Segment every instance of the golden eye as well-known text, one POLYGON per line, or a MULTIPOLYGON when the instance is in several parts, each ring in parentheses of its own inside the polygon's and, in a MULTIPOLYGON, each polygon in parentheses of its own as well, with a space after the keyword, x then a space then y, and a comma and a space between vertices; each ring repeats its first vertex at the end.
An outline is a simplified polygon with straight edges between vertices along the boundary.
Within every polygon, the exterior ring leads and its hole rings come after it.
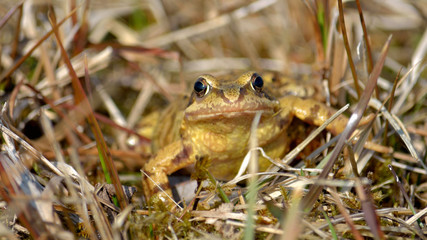
POLYGON ((204 78, 198 78, 194 84, 194 92, 196 93, 197 97, 202 97, 206 95, 209 92, 210 88, 209 84, 208 84, 204 78))
POLYGON ((261 76, 256 73, 254 73, 251 78, 251 86, 254 90, 259 92, 260 90, 261 92, 264 84, 264 82, 261 76))

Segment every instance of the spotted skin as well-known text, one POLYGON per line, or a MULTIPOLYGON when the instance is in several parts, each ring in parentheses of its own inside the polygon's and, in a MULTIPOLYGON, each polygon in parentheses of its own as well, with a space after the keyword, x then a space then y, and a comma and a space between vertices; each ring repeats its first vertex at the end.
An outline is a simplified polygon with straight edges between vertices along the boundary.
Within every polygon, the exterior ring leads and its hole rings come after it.
MULTIPOLYGON (((231 78, 216 78, 209 74, 201 75, 198 80, 205 85, 194 90, 183 113, 177 114, 183 119, 177 123, 180 127, 178 139, 166 145, 144 166, 143 171, 151 177, 143 180, 144 194, 148 198, 156 194, 161 194, 157 185, 162 186, 169 195, 170 193, 167 175, 195 163, 197 156, 207 156, 211 162, 210 171, 214 177, 220 180, 229 180, 233 178, 239 169, 242 160, 247 152, 251 125, 256 113, 261 112, 261 119, 256 132, 259 144, 269 156, 275 159, 283 157, 287 153, 291 140, 288 128, 294 116, 313 125, 321 125, 336 111, 313 99, 289 95, 276 99, 268 94, 262 89, 253 86, 254 79, 259 75, 253 72, 248 72, 235 79, 231 78)), ((335 135, 343 131, 348 120, 341 115, 326 128, 335 135)), ((259 160, 260 171, 265 170, 271 163, 262 156, 259 160)))

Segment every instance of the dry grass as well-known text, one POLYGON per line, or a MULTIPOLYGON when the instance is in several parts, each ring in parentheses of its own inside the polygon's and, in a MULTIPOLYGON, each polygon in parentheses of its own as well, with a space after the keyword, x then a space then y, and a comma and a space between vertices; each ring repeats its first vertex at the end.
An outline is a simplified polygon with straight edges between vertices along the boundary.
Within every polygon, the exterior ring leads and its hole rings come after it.
MULTIPOLYGON (((0 86, 2 110, 0 120, 2 137, 0 159, 0 239, 34 238, 65 239, 75 238, 128 239, 150 238, 191 239, 195 238, 268 239, 279 237, 283 239, 380 238, 426 238, 427 232, 427 150, 427 77, 425 69, 427 46, 427 4, 422 1, 397 0, 391 1, 346 1, 341 10, 337 1, 276 1, 272 0, 244 1, 111 1, 26 1, 22 4, 3 0, 0 10, 0 86), (150 140, 138 133, 141 118, 160 111, 183 95, 187 94, 196 76, 204 72, 216 75, 247 70, 273 71, 323 87, 319 98, 338 109, 347 104, 351 106, 346 112, 352 119, 343 134, 330 140, 326 134, 319 140, 322 146, 298 161, 290 161, 304 148, 302 143, 284 158, 281 166, 272 168, 268 172, 256 174, 256 166, 249 166, 249 172, 230 182, 218 184, 212 178, 198 193, 199 199, 191 198, 173 210, 161 204, 148 204, 142 196, 140 167, 151 157, 150 140), (372 113, 373 119, 355 140, 348 141, 363 114, 372 113), (247 181, 248 187, 235 185, 247 181)), ((261 150, 249 152, 247 159, 254 158, 261 150)), ((196 168, 202 173, 206 167, 202 165, 196 168)))

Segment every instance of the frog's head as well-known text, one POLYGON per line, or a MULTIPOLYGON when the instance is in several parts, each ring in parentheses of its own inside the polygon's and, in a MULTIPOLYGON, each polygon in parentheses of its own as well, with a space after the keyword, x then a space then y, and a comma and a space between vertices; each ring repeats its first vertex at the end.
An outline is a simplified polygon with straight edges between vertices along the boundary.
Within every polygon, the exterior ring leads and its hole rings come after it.
POLYGON ((222 78, 220 79, 208 74, 202 75, 195 81, 192 95, 191 95, 189 104, 185 111, 185 118, 190 121, 205 120, 223 118, 233 118, 245 116, 252 116, 258 111, 262 111, 263 115, 273 115, 277 110, 279 105, 278 101, 268 95, 264 90, 264 81, 260 75, 254 72, 248 72, 235 79, 222 78))

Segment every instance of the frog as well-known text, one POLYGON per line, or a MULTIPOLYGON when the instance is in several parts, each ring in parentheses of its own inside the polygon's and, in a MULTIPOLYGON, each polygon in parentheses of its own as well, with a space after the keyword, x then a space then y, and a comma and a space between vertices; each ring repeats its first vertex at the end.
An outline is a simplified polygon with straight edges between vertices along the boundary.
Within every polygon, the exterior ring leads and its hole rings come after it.
MULTIPOLYGON (((211 163, 209 171, 217 180, 226 181, 230 180, 237 174, 243 159, 248 152, 252 123, 256 114, 260 114, 258 126, 255 132, 258 144, 271 159, 279 159, 287 153, 292 139, 292 131, 290 127, 293 119, 297 118, 309 124, 319 126, 334 114, 336 110, 313 98, 296 94, 285 94, 276 98, 267 89, 265 76, 256 72, 250 71, 237 77, 231 76, 216 77, 209 74, 200 75, 194 82, 193 89, 187 103, 176 103, 183 110, 177 112, 166 110, 166 116, 173 118, 172 126, 163 128, 168 132, 177 132, 174 137, 161 144, 155 156, 150 159, 142 168, 145 175, 143 182, 144 197, 149 198, 155 195, 159 195, 166 200, 165 193, 170 194, 168 175, 192 165, 199 159, 208 158, 211 163)), ((325 128, 335 136, 343 131, 348 121, 347 117, 340 115, 325 128)), ((268 159, 262 157, 258 159, 258 171, 264 171, 272 164, 268 159)), ((268 79, 272 79, 270 75, 268 79)))

